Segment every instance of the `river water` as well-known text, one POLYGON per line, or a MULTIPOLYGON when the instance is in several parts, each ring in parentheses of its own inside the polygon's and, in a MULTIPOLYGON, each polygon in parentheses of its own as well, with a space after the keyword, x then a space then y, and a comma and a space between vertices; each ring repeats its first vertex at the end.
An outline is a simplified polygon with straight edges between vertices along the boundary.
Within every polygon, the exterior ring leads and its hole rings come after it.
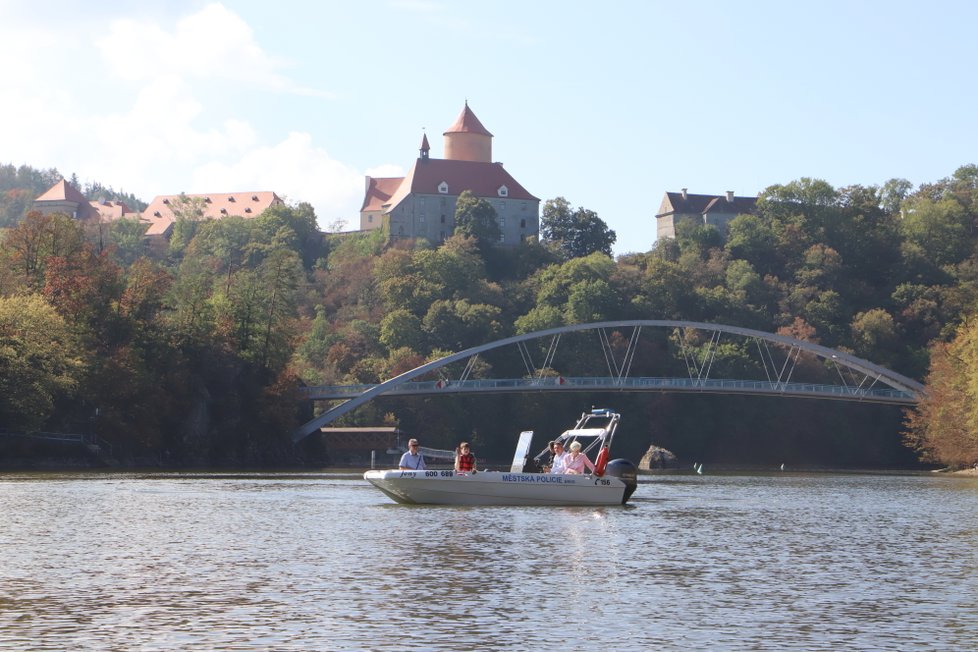
POLYGON ((604 508, 418 507, 396 505, 357 476, 334 474, 0 474, 0 650, 480 650, 579 649, 744 650, 978 650, 978 479, 945 476, 868 474, 669 475, 644 478, 628 507, 604 508))

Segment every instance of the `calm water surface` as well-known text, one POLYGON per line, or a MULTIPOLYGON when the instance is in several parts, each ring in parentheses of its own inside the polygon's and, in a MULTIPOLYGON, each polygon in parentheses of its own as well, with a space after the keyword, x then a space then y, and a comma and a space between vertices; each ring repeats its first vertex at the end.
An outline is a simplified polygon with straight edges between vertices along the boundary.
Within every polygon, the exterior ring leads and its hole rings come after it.
POLYGON ((642 483, 627 508, 410 507, 397 505, 357 477, 325 474, 184 475, 0 474, 0 650, 482 650, 487 649, 978 650, 978 479, 913 475, 783 475, 660 476, 642 483))

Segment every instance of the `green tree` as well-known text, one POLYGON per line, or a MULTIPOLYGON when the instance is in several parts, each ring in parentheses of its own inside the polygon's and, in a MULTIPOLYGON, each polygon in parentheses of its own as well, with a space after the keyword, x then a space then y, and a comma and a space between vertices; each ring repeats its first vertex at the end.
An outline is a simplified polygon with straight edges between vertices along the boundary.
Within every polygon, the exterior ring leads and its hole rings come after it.
POLYGON ((858 313, 851 323, 852 340, 856 354, 860 356, 883 365, 892 366, 900 346, 900 334, 894 319, 885 309, 876 308, 858 313))
POLYGON ((128 266, 147 253, 147 248, 144 242, 144 235, 147 227, 140 222, 138 218, 122 218, 108 224, 108 240, 113 246, 110 253, 114 260, 123 266, 128 266))
POLYGON ((421 319, 406 309, 396 309, 385 315, 380 324, 380 341, 391 351, 403 348, 407 348, 417 352, 424 350, 424 337, 421 319))
POLYGON ((484 199, 476 197, 470 190, 465 190, 460 194, 456 203, 455 220, 455 234, 474 237, 482 250, 496 245, 500 241, 502 234, 497 214, 491 203, 484 199))
POLYGON ((563 254, 565 258, 583 257, 597 252, 612 256, 612 246, 616 241, 616 235, 595 212, 582 207, 572 210, 568 201, 562 197, 558 197, 545 203, 541 220, 541 235, 563 254))
POLYGON ((905 215, 901 223, 901 230, 907 240, 920 246, 934 262, 940 265, 948 265, 958 263, 974 250, 972 217, 960 203, 950 196, 936 201, 926 198, 917 198, 904 201, 905 215))
POLYGON ((0 297, 0 421, 9 427, 29 431, 39 429, 53 415, 55 403, 58 399, 71 396, 76 389, 85 370, 83 359, 79 354, 78 343, 64 319, 40 294, 0 297))

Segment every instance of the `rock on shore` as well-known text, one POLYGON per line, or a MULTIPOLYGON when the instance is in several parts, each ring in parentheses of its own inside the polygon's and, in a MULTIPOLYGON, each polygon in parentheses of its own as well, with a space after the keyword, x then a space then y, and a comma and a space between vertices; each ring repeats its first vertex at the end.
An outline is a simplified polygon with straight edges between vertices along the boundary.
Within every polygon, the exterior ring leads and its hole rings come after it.
POLYGON ((651 445, 639 462, 638 468, 645 471, 654 470, 676 469, 679 468, 679 461, 676 455, 666 449, 653 445, 651 445))

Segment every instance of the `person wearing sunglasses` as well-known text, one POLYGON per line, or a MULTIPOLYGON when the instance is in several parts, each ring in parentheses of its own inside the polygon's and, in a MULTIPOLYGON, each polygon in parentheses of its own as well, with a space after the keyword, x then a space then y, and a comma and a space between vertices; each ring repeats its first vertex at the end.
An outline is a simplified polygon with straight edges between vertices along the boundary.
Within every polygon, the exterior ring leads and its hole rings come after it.
POLYGON ((408 451, 403 454, 398 465, 400 470, 426 470, 424 458, 420 451, 420 447, 417 439, 411 438, 408 443, 408 451))

